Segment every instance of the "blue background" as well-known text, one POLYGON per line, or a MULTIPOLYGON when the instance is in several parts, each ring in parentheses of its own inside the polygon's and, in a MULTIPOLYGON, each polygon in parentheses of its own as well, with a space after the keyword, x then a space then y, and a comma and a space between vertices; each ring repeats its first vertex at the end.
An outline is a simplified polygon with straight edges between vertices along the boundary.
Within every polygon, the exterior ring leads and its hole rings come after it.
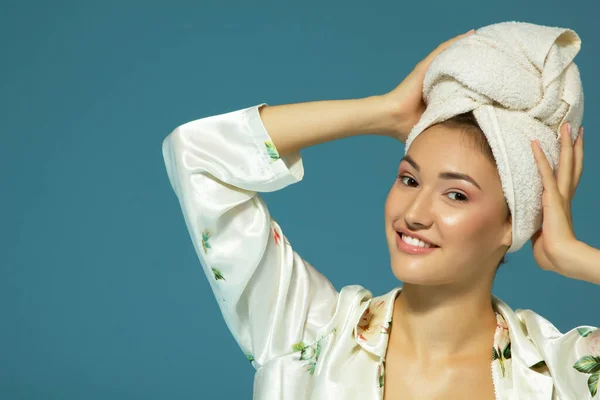
MULTIPOLYGON (((598 147, 600 81, 596 77, 600 44, 596 18, 600 5, 592 1, 507 1, 485 4, 480 1, 429 1, 423 2, 303 1, 289 5, 282 2, 201 1, 2 2, 0 6, 0 41, 2 52, 0 91, 1 126, 0 335, 0 399, 251 399, 253 370, 228 332, 197 259, 176 198, 169 185, 161 153, 161 142, 175 127, 187 121, 264 102, 275 104, 324 99, 345 99, 384 93, 397 85, 414 65, 444 40, 473 28, 510 20, 573 28, 584 41, 577 59, 585 89, 586 167, 573 207, 577 237, 600 248, 597 176, 600 160, 592 154, 598 147)), ((359 283, 379 295, 400 284, 390 270, 383 228, 383 205, 403 152, 403 145, 386 137, 358 137, 304 149, 305 180, 280 192, 264 194, 272 212, 299 253, 331 279, 336 288, 359 283)), ((514 308, 530 308, 551 320, 563 332, 581 324, 600 325, 600 288, 536 268, 529 244, 522 251, 510 256, 496 278, 494 293, 514 308)))

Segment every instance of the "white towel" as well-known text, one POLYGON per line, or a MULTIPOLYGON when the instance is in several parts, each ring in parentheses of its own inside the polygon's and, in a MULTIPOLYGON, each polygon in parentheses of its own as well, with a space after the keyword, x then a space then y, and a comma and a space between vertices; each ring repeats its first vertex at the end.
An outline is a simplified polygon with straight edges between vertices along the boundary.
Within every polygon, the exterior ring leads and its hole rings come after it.
POLYGON ((424 79, 423 95, 426 106, 425 112, 409 134, 405 148, 407 153, 415 138, 426 128, 462 113, 472 111, 487 138, 496 161, 506 200, 512 214, 512 245, 507 252, 514 252, 521 248, 541 226, 541 208, 542 183, 530 145, 531 139, 538 139, 551 165, 557 171, 560 149, 560 128, 564 122, 570 122, 573 128, 572 140, 576 139, 583 115, 583 94, 579 71, 573 60, 580 49, 581 40, 573 30, 516 22, 506 22, 483 27, 471 35, 458 40, 433 61, 424 79))

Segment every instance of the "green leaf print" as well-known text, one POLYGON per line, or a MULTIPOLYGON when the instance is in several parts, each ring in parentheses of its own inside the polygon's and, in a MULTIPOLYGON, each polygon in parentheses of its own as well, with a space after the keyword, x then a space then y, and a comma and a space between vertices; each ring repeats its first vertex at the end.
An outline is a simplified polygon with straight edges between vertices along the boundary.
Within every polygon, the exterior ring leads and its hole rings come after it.
POLYGON ((505 348, 504 347, 503 353, 503 357, 506 359, 510 359, 511 357, 511 346, 509 342, 505 348))
MULTIPOLYGON (((300 352, 300 361, 308 361, 305 365, 306 369, 312 377, 315 371, 316 365, 321 354, 322 346, 321 342, 327 336, 321 336, 316 342, 310 345, 307 345, 301 341, 297 343, 292 345, 293 352, 300 352)), ((335 327, 329 334, 334 334, 338 331, 335 327)))
POLYGON ((222 274, 221 271, 216 268, 212 268, 212 271, 214 275, 216 281, 217 280, 224 280, 225 282, 225 278, 222 274))
POLYGON ((382 360, 382 361, 379 367, 380 368, 379 372, 379 376, 378 380, 379 386, 381 389, 384 385, 385 377, 385 360, 382 360))
POLYGON ((306 346, 305 346, 303 342, 299 342, 295 344, 292 347, 294 351, 294 352, 303 351, 306 346))
POLYGON ((315 359, 318 359, 320 355, 321 349, 321 343, 322 342, 318 341, 316 347, 315 359))
POLYGON ((505 350, 501 350, 498 346, 498 348, 493 348, 493 361, 498 360, 501 368, 502 377, 504 377, 506 373, 505 362, 506 360, 511 358, 511 347, 510 342, 509 342, 504 349, 505 350))
POLYGON ((584 356, 579 359, 573 366, 577 371, 584 373, 596 373, 600 372, 600 357, 596 356, 584 356))
POLYGON ((600 370, 600 357, 596 356, 584 356, 579 359, 573 366, 576 370, 583 373, 587 373, 591 374, 588 380, 588 388, 592 397, 596 395, 598 388, 598 381, 600 370))
POLYGON ((206 231, 202 232, 202 244, 205 254, 207 253, 207 249, 210 249, 211 247, 208 241, 209 241, 210 237, 210 233, 208 230, 204 230, 206 231))
POLYGON ((596 373, 590 376, 588 380, 588 386, 590 393, 592 397, 596 395, 598 388, 598 383, 599 375, 600 374, 596 373))
POLYGON ((585 337, 594 332, 598 328, 577 328, 577 330, 580 336, 585 337))
POLYGON ((311 376, 314 374, 316 365, 316 362, 309 362, 306 366, 307 371, 308 371, 311 376))
POLYGON ((303 360, 308 361, 314 358, 315 358, 315 360, 319 357, 317 356, 316 355, 316 349, 312 346, 307 346, 301 351, 300 360, 303 360))
MULTIPOLYGON (((506 360, 511 359, 511 344, 510 340, 508 336, 500 336, 500 337, 494 339, 494 345, 492 348, 493 362, 497 360, 500 366, 502 378, 506 376, 506 368, 507 368, 505 364, 506 360), (503 349, 499 346, 504 342, 506 343, 503 349), (499 341, 499 343, 496 342, 499 341)), ((498 329, 502 329, 503 325, 504 327, 503 319, 504 318, 498 317, 500 322, 502 319, 502 325, 498 325, 497 331, 495 332, 499 333, 498 329)), ((506 335, 506 333, 502 334, 506 335)))
POLYGON ((254 361, 254 358, 252 354, 248 353, 246 355, 247 360, 250 362, 254 361))
POLYGON ((277 160, 281 157, 280 156, 275 146, 272 141, 264 141, 269 157, 270 157, 272 162, 277 160))
MULTIPOLYGON (((591 374, 588 379, 588 388, 591 395, 593 397, 597 394, 599 381, 600 369, 600 356, 595 356, 590 355, 579 358, 573 366, 579 372, 587 374, 591 374)), ((583 337, 586 337, 597 330, 597 328, 577 328, 579 335, 583 337)))

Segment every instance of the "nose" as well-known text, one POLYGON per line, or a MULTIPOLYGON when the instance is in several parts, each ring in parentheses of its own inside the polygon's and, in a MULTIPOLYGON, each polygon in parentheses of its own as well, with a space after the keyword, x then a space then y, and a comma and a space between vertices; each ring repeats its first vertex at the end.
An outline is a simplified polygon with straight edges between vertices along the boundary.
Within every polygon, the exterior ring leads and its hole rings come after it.
POLYGON ((431 207, 431 194, 424 190, 420 190, 413 198, 406 211, 404 218, 408 228, 413 230, 426 228, 431 226, 433 222, 433 219, 431 207))

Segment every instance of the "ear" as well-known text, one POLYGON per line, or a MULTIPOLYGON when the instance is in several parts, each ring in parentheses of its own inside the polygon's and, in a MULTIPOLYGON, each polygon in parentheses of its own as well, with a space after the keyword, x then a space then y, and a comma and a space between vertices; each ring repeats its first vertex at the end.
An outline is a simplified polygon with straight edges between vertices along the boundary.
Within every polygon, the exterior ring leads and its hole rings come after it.
POLYGON ((507 246, 509 249, 511 245, 512 247, 512 217, 509 212, 509 214, 505 223, 504 227, 504 231, 502 239, 502 244, 507 246))

